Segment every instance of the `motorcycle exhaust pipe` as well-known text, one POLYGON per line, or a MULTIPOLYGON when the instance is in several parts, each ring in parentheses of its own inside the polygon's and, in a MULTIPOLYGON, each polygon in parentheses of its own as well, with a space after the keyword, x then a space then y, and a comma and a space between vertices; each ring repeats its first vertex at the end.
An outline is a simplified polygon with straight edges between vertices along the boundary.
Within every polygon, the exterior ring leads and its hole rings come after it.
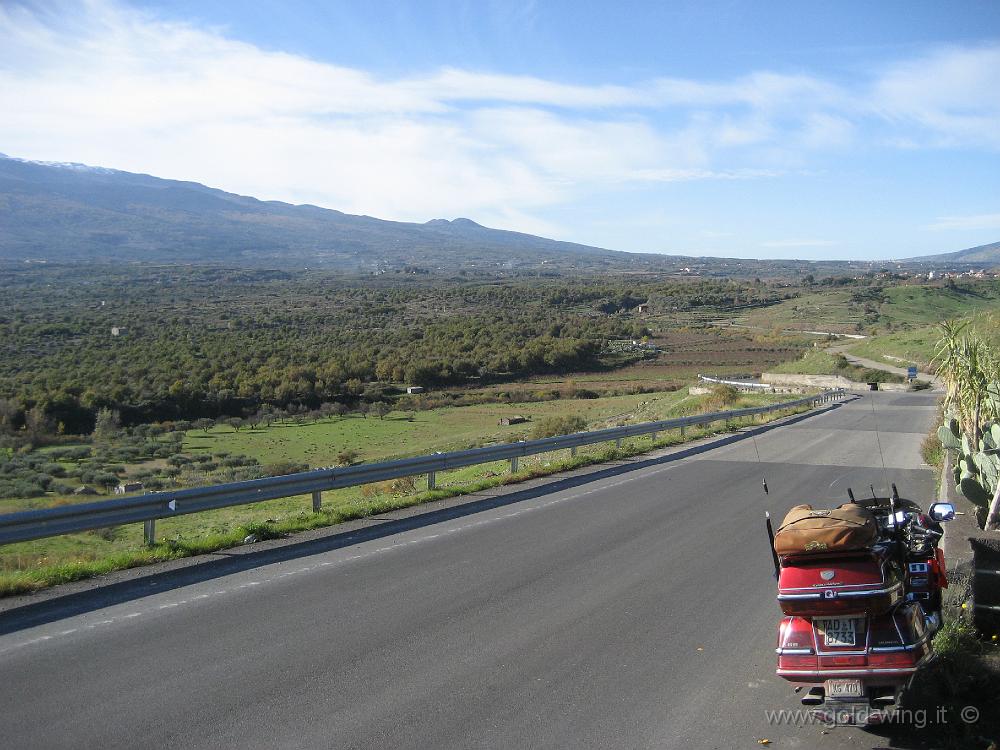
POLYGON ((884 708, 897 702, 897 692, 892 688, 886 688, 881 692, 874 694, 871 699, 871 704, 884 708))
POLYGON ((800 699, 802 704, 806 706, 815 706, 822 705, 825 700, 825 690, 821 687, 813 687, 800 699))

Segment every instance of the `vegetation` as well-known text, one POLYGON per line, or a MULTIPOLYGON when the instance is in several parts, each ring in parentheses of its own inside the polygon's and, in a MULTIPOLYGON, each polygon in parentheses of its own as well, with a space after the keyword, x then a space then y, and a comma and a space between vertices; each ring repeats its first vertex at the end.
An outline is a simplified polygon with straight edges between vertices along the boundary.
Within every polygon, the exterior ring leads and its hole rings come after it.
POLYGON ((541 374, 608 369, 642 360, 649 352, 608 353, 608 340, 642 338, 651 332, 631 311, 642 301, 660 298, 681 309, 769 303, 789 294, 763 285, 719 281, 635 283, 625 280, 515 279, 503 282, 451 281, 424 277, 351 279, 328 272, 293 273, 219 268, 72 268, 43 266, 17 270, 0 278, 5 307, 0 314, 0 414, 8 430, 30 430, 35 417, 53 433, 91 434, 101 408, 117 412, 122 424, 248 416, 276 409, 317 409, 324 403, 352 406, 393 400, 401 384, 441 387, 479 385, 541 374))
MULTIPOLYGON (((422 482, 414 477, 324 493, 322 512, 308 513, 309 498, 286 498, 243 507, 223 509, 160 521, 157 526, 162 541, 151 547, 144 547, 139 524, 8 545, 0 551, 0 595, 8 595, 157 561, 178 558, 238 545, 251 535, 258 539, 339 523, 392 510, 582 466, 628 456, 698 438, 722 430, 739 428, 744 422, 735 421, 722 427, 688 429, 684 439, 678 434, 661 434, 655 444, 647 438, 627 439, 619 449, 607 444, 581 447, 575 458, 546 454, 521 459, 519 474, 511 475, 507 464, 503 462, 438 473, 436 490, 421 491, 422 482)), ((612 422, 641 421, 698 412, 705 408, 703 400, 680 393, 662 394, 663 402, 654 406, 635 399, 632 412, 617 415, 612 422)), ((780 401, 782 397, 741 394, 731 408, 780 401)), ((784 410, 767 417, 771 420, 798 410, 784 410)), ((585 425, 594 428, 605 426, 607 420, 585 425)), ((564 402, 539 404, 549 408, 564 402)), ((378 425, 378 420, 366 420, 369 426, 378 425)), ((593 405, 593 399, 576 403, 593 405)))
POLYGON ((954 475, 959 491, 975 504, 986 510, 985 529, 1000 529, 1000 350, 974 331, 969 331, 967 323, 945 322, 940 326, 942 335, 938 345, 935 359, 939 374, 946 386, 945 408, 954 414, 938 431, 942 445, 956 452, 957 458, 954 475))
POLYGON ((821 350, 816 349, 808 351, 799 361, 791 362, 772 368, 772 372, 801 374, 841 376, 853 381, 862 383, 881 382, 905 382, 903 377, 885 371, 862 367, 850 363, 842 354, 831 354, 821 350))
POLYGON ((812 286, 798 295, 765 310, 753 310, 738 318, 738 322, 770 329, 775 328, 805 330, 838 333, 861 333, 869 335, 886 335, 935 325, 943 319, 966 316, 1000 307, 1000 282, 991 279, 917 283, 888 278, 862 277, 857 280, 829 277, 824 284, 812 286))

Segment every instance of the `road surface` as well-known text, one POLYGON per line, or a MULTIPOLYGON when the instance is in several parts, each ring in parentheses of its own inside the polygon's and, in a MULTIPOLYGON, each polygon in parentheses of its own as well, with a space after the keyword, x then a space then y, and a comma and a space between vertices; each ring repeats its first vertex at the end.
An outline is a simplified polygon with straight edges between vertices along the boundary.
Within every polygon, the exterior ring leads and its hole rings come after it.
POLYGON ((0 615, 0 690, 5 748, 227 748, 715 748, 756 747, 766 737, 773 747, 870 747, 888 742, 853 729, 770 724, 764 710, 798 707, 792 690, 774 676, 774 638, 779 617, 762 519, 765 508, 778 518, 797 502, 842 503, 849 481, 856 490, 894 480, 904 495, 930 501, 935 478, 920 462, 918 447, 936 412, 933 395, 875 393, 785 426, 726 444, 680 460, 644 456, 620 466, 510 489, 476 513, 450 512, 410 521, 407 530, 351 544, 320 539, 267 552, 231 552, 177 571, 140 578, 144 591, 126 585, 12 610, 0 615), (768 497, 760 489, 762 474, 772 489, 768 497))

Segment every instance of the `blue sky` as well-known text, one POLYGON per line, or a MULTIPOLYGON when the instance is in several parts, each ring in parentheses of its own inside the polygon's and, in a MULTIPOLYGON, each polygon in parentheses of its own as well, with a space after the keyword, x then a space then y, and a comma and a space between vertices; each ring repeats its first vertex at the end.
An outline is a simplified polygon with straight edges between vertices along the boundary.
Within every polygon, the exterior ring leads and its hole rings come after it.
POLYGON ((466 216, 485 224, 624 250, 742 257, 889 258, 949 251, 1000 240, 1000 2, 440 2, 265 2, 57 0, 0 4, 0 149, 23 158, 76 161, 196 181, 236 192, 407 221, 466 216))

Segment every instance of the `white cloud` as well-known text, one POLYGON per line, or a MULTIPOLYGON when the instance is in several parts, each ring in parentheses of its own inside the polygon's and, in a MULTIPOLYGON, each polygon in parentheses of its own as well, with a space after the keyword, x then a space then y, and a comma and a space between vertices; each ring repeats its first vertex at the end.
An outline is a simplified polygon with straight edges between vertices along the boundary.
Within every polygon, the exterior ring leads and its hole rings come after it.
POLYGON ((986 214, 938 217, 934 222, 926 226, 925 229, 934 230, 960 231, 969 230, 983 230, 1000 229, 1000 213, 986 214))
MULTIPOLYGON (((724 82, 661 78, 624 85, 578 85, 525 76, 451 69, 394 79, 246 44, 218 31, 170 21, 107 0, 87 0, 81 4, 24 5, 0 2, 0 150, 18 157, 84 162, 202 182, 237 192, 404 220, 463 215, 510 229, 560 231, 538 216, 544 209, 602 192, 676 181, 767 179, 804 168, 813 157, 853 147, 876 122, 885 139, 910 148, 971 144, 1000 147, 1000 47, 944 51, 896 65, 851 89, 816 76, 759 71, 724 82)), ((823 247, 830 241, 782 240, 764 247, 823 247)), ((509 23, 531 23, 531 2, 510 15, 509 23)))
MULTIPOLYGON (((994 45, 973 48, 944 48, 919 58, 900 62, 890 67, 875 83, 871 96, 871 107, 898 125, 914 124, 926 132, 930 146, 984 146, 1000 149, 1000 46, 994 45)), ((909 142, 920 144, 923 140, 911 137, 909 142)))

